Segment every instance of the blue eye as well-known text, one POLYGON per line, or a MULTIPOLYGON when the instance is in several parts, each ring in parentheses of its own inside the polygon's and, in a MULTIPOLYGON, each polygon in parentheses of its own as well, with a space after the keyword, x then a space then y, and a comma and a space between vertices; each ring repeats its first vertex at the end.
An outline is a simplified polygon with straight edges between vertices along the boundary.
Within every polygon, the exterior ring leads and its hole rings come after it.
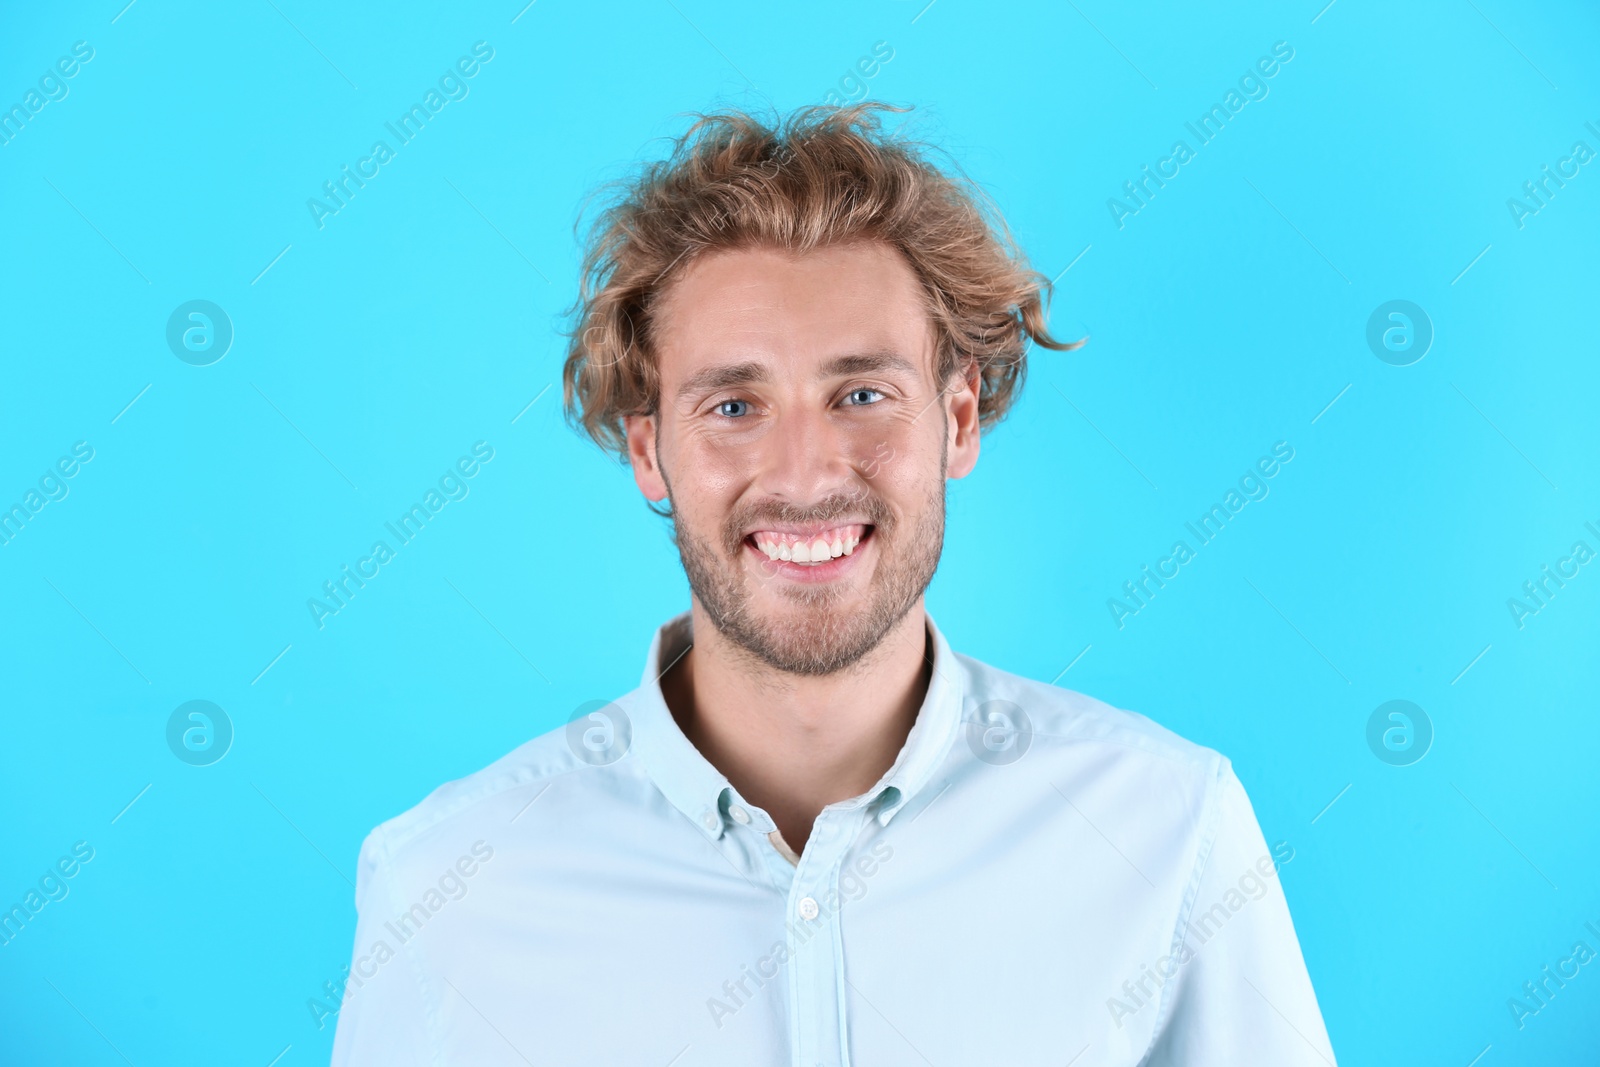
POLYGON ((727 400, 720 403, 717 407, 718 413, 726 417, 737 418, 744 414, 744 410, 730 412, 726 409, 732 407, 744 409, 748 409, 749 405, 748 402, 741 400, 727 400))
POLYGON ((846 397, 852 401, 850 406, 868 406, 877 401, 867 400, 862 400, 858 401, 857 398, 864 396, 883 396, 881 392, 875 389, 863 387, 852 390, 846 397))

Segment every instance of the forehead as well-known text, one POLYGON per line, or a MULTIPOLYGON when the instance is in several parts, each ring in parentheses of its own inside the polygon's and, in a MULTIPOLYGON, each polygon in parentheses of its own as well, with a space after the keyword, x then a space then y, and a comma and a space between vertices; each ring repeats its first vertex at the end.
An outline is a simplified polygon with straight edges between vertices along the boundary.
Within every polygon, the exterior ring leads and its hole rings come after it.
POLYGON ((699 257, 663 294, 653 322, 660 373, 664 386, 719 362, 757 360, 802 369, 846 353, 891 350, 921 365, 931 360, 933 332, 919 281, 907 260, 884 241, 860 241, 796 253, 766 247, 716 251, 699 257))

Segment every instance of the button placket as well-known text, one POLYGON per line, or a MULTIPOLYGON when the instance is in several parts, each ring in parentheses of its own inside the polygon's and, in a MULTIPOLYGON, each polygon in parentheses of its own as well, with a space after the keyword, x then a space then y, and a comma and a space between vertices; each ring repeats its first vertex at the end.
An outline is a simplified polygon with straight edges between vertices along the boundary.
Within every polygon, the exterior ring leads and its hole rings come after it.
POLYGON ((846 1067, 845 1005, 842 999, 843 977, 842 942, 838 926, 839 898, 837 885, 840 862, 852 838, 838 820, 859 820, 860 811, 851 809, 821 814, 795 872, 786 924, 788 931, 792 1062, 830 1067, 846 1067))

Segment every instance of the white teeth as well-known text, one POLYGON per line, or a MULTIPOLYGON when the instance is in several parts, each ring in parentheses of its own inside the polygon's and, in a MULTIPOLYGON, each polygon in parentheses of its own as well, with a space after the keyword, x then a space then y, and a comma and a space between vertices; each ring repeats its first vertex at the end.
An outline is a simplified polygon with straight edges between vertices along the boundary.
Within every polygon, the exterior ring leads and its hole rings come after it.
POLYGON ((862 539, 860 535, 851 536, 840 530, 834 530, 818 536, 811 541, 797 541, 790 543, 780 534, 758 534, 755 538, 756 548, 773 561, 787 561, 813 565, 827 562, 843 555, 851 555, 862 539))

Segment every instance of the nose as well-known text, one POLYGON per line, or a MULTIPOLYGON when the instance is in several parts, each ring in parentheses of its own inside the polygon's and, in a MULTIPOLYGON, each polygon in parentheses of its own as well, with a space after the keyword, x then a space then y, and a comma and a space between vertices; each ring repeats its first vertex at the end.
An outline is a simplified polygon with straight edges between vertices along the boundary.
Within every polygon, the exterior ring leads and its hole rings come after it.
POLYGON ((755 486, 763 495, 784 499, 803 507, 846 492, 853 483, 854 475, 845 431, 831 422, 824 411, 806 408, 791 408, 776 415, 771 429, 761 441, 760 469, 755 486))

